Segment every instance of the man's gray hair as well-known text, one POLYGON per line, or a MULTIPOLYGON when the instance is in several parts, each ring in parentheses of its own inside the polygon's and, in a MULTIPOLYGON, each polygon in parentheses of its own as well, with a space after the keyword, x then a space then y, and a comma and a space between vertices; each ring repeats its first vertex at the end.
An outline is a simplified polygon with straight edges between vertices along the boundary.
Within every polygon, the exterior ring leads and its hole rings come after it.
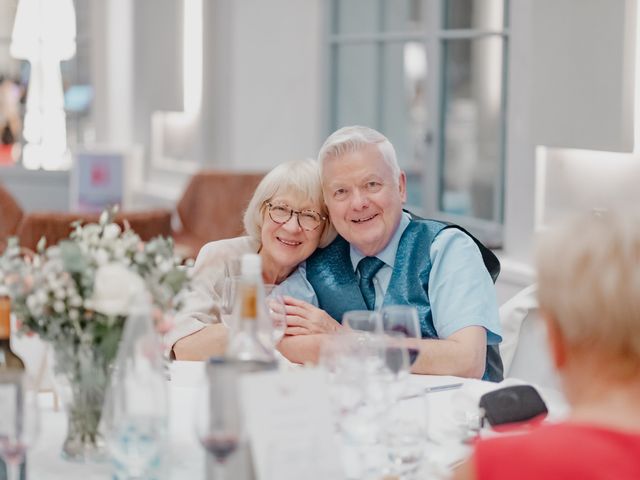
POLYGON ((338 158, 344 154, 357 152, 371 145, 375 145, 378 149, 383 158, 392 170, 395 181, 398 181, 401 171, 397 159, 395 149, 389 140, 381 133, 369 127, 355 125, 341 128, 330 135, 319 150, 318 159, 321 179, 323 174, 324 162, 329 158, 338 158))

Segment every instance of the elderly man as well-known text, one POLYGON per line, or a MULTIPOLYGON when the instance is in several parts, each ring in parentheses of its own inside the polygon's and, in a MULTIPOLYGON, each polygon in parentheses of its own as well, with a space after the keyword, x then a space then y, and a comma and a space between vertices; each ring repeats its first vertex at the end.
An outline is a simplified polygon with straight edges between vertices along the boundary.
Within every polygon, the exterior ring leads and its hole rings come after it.
POLYGON ((319 308, 303 301, 287 298, 288 334, 280 345, 281 353, 295 361, 315 360, 323 337, 313 334, 325 334, 342 328, 338 322, 346 310, 377 309, 384 305, 411 304, 418 309, 423 340, 415 340, 420 353, 412 368, 415 373, 456 375, 498 381, 502 379, 502 366, 497 345, 501 341, 496 296, 493 282, 499 271, 499 264, 494 255, 461 228, 439 222, 416 218, 402 209, 406 198, 406 176, 399 168, 393 146, 385 136, 370 128, 354 126, 339 129, 327 139, 319 154, 323 193, 333 224, 340 236, 329 246, 316 252, 307 262, 307 279, 315 291, 319 308))

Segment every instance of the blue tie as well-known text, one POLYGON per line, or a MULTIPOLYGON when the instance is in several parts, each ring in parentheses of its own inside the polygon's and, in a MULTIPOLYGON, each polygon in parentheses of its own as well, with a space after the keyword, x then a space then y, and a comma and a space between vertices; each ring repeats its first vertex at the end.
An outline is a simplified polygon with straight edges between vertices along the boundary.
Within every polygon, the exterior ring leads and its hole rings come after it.
POLYGON ((373 279, 376 274, 385 264, 384 262, 376 257, 365 257, 358 263, 357 270, 360 276, 359 286, 368 309, 373 310, 375 306, 375 288, 373 283, 373 279))

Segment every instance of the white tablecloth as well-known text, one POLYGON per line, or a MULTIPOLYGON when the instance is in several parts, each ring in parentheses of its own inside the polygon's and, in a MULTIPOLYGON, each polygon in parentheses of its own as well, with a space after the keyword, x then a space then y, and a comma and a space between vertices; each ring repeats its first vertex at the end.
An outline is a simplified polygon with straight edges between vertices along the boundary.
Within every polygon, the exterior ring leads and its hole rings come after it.
MULTIPOLYGON (((171 410, 170 425, 170 442, 163 459, 163 470, 166 474, 166 479, 176 480, 181 479, 197 480, 205 478, 205 453, 195 438, 192 415, 196 385, 204 381, 204 364, 200 362, 174 362, 171 367, 171 378, 169 388, 171 410)), ((476 405, 479 397, 486 392, 505 385, 453 377, 412 375, 410 379, 411 388, 419 389, 428 386, 464 382, 463 388, 429 394, 429 433, 434 441, 430 446, 429 456, 435 462, 445 468, 463 458, 468 452, 468 447, 460 444, 461 426, 460 412, 476 405)), ((66 461, 60 457, 61 445, 66 433, 66 418, 62 409, 55 411, 50 400, 44 399, 41 418, 41 431, 38 441, 28 453, 28 470, 30 479, 65 480, 94 480, 110 478, 110 464, 79 464, 66 461)), ((566 406, 560 395, 546 390, 543 395, 549 407, 551 420, 566 415, 566 406)))

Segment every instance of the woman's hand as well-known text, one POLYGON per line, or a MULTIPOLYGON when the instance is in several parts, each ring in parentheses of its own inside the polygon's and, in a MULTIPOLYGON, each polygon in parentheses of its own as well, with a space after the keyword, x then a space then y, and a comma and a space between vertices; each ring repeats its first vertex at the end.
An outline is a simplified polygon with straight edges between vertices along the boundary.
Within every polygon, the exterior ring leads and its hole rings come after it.
POLYGON ((288 296, 284 296, 287 323, 287 327, 285 331, 285 335, 304 335, 335 332, 343 328, 340 324, 324 311, 307 302, 288 296))

